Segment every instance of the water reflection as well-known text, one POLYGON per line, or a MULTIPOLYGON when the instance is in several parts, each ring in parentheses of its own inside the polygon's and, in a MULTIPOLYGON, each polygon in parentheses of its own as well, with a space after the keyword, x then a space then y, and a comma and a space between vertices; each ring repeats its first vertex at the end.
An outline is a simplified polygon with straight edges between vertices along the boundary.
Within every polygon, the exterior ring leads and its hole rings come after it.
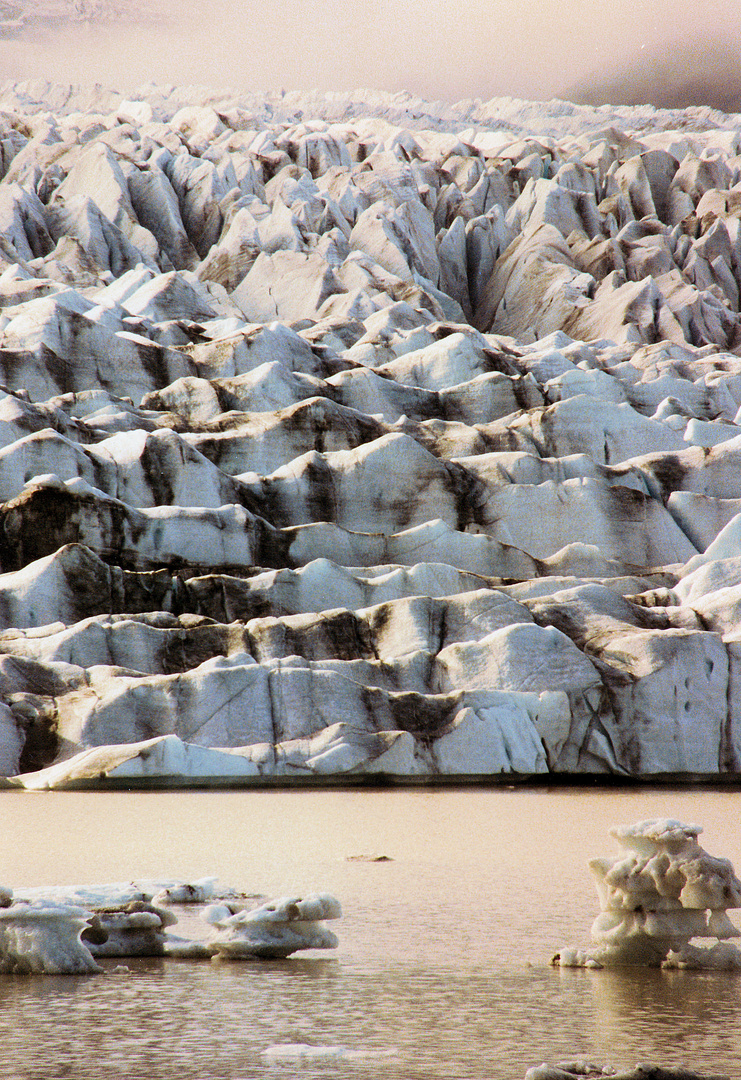
POLYGON ((623 968, 595 970, 557 969, 562 990, 577 993, 591 1003, 593 1045, 608 1048, 613 1058, 628 1064, 643 1061, 705 1068, 709 1071, 733 1071, 730 1064, 739 1058, 736 1032, 741 1013, 739 995, 741 991, 741 974, 725 972, 664 971, 660 969, 623 968))
POLYGON ((42 1006, 45 1001, 61 997, 67 997, 79 992, 85 992, 89 989, 90 977, 70 975, 51 975, 40 977, 24 974, 0 975, 0 1013, 21 1003, 27 1002, 36 1003, 42 1006))

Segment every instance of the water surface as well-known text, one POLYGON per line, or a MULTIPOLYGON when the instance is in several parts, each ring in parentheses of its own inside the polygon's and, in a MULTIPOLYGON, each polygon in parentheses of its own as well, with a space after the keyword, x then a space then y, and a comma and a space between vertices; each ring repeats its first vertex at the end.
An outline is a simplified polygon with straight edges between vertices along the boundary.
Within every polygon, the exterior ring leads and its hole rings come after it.
MULTIPOLYGON (((656 971, 573 971, 550 968, 548 959, 560 946, 587 943, 597 904, 585 861, 617 850, 608 827, 649 817, 670 816, 704 825, 703 845, 741 868, 738 795, 731 792, 480 789, 346 790, 119 793, 0 793, 3 835, 0 883, 12 887, 217 875, 221 882, 242 890, 273 895, 316 890, 334 892, 344 905, 337 952, 305 954, 282 962, 226 963, 127 959, 128 975, 113 974, 114 961, 102 977, 0 977, 0 1077, 191 1078, 362 1076, 374 1078, 516 1080, 533 1064, 580 1056, 622 1067, 646 1061, 741 1075, 741 974, 656 971), (290 1042, 376 1052, 385 1056, 338 1064, 269 1066, 260 1055, 268 1046, 290 1042), (357 856, 382 856, 388 861, 364 861, 357 856)), ((192 913, 180 925, 187 933, 192 913)))

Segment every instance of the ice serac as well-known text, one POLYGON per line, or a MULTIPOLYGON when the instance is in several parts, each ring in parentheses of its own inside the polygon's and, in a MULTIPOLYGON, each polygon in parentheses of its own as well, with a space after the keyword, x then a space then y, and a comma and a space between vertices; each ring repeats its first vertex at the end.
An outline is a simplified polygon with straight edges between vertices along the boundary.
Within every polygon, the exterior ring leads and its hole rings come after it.
POLYGON ((741 952, 727 940, 741 935, 728 916, 726 910, 741 907, 741 885, 729 860, 712 857, 701 848, 697 840, 701 827, 668 819, 657 819, 611 830, 624 852, 614 859, 593 859, 589 865, 596 883, 601 910, 592 927, 593 948, 563 948, 551 961, 556 966, 593 968, 632 965, 698 969, 713 968, 741 970, 741 952), (713 946, 692 944, 694 938, 716 940, 713 946))
POLYGON ((127 98, 112 90, 18 84, 0 90, 0 773, 25 787, 293 782, 385 776, 404 780, 580 774, 693 778, 741 773, 741 427, 741 209, 738 118, 706 110, 604 109, 503 99, 449 105, 383 93, 279 95, 149 86, 127 98))

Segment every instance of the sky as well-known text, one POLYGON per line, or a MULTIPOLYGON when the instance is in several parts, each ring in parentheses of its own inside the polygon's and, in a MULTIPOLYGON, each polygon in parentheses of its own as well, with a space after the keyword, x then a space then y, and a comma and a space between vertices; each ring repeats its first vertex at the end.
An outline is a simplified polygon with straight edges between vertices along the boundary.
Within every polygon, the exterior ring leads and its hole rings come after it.
MULTIPOLYGON (((467 0, 313 0, 146 0, 148 6, 161 5, 163 15, 159 28, 141 31, 110 27, 49 34, 43 39, 0 42, 0 80, 43 77, 62 82, 97 82, 126 91, 145 81, 197 83, 253 89, 352 89, 360 87, 413 91, 429 98, 490 97, 503 94, 547 100, 595 73, 603 75, 647 52, 664 56, 673 44, 717 40, 741 49, 741 6, 737 0, 467 0)), ((39 0, 15 0, 32 8, 39 0)))

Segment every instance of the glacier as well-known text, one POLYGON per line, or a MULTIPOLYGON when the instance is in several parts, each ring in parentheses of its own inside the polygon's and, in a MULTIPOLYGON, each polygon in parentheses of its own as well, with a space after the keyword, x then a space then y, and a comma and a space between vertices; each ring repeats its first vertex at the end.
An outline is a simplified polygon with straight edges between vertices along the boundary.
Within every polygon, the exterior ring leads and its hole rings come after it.
POLYGON ((707 108, 600 107, 501 98, 448 103, 383 92, 256 92, 148 85, 134 93, 27 81, 0 86, 0 769, 5 785, 25 788, 500 778, 732 778, 741 771, 739 603, 741 514, 741 167, 739 119, 707 108))

